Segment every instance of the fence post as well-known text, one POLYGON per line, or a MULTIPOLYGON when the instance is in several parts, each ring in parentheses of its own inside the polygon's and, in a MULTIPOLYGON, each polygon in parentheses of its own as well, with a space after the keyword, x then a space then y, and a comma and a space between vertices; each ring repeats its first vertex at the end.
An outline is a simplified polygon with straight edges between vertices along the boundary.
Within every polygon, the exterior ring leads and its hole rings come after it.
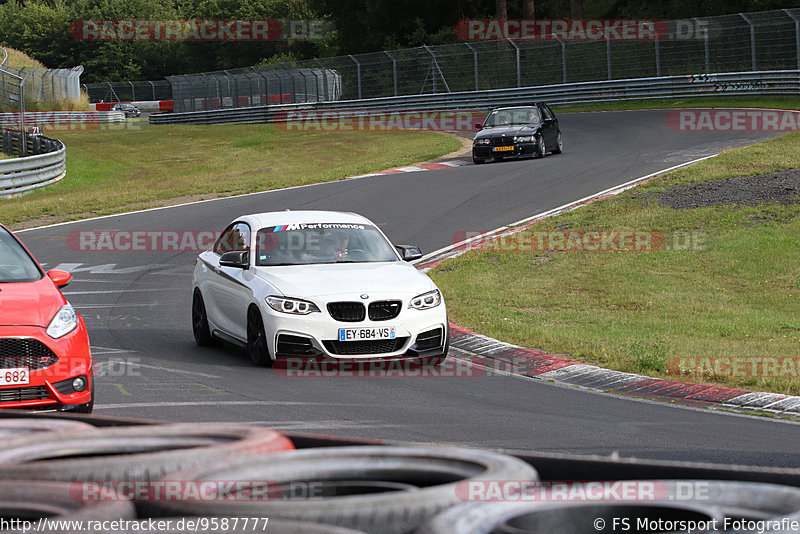
POLYGON ((358 99, 362 99, 362 95, 361 74, 361 68, 360 64, 357 60, 352 54, 347 56, 356 64, 357 70, 357 75, 358 95, 358 99))
POLYGON ((315 60, 322 68, 323 86, 322 90, 323 94, 323 101, 331 101, 328 88, 327 76, 328 76, 326 67, 320 58, 315 60))
POLYGON ((659 77, 661 76, 661 70, 660 45, 659 47, 660 40, 657 34, 654 39, 655 54, 656 66, 656 76, 659 77))
POLYGON ((754 30, 754 26, 750 18, 746 15, 742 13, 739 13, 740 18, 741 17, 746 21, 750 28, 751 55, 752 66, 751 71, 757 71, 756 46, 755 35, 754 30))
POLYGON ((707 26, 697 18, 691 19, 696 23, 698 27, 702 29, 704 38, 705 69, 706 74, 711 72, 710 65, 710 59, 709 38, 707 26))
POLYGON ((566 43, 562 39, 557 36, 559 35, 552 34, 555 39, 559 42, 561 46, 562 66, 562 79, 563 83, 567 83, 567 76, 566 53, 566 43))
POLYGON ((609 32, 606 32, 606 42, 607 64, 607 79, 612 81, 612 70, 611 49, 611 43, 610 36, 609 32))
POLYGON ((792 12, 787 9, 782 10, 790 17, 792 18, 795 24, 796 53, 797 65, 798 70, 800 70, 800 20, 792 12))
POLYGON ((478 59, 477 52, 471 44, 467 42, 464 43, 473 53, 474 72, 475 90, 478 91, 479 89, 479 84, 478 63, 478 59))
POLYGON ((513 45, 515 49, 516 53, 516 65, 517 83, 517 87, 522 87, 521 80, 521 72, 520 53, 520 49, 513 40, 507 38, 507 41, 513 45))
POLYGON ((391 55, 389 51, 384 51, 385 54, 391 59, 393 67, 393 91, 394 96, 398 96, 398 86, 397 67, 397 63, 395 58, 391 55))

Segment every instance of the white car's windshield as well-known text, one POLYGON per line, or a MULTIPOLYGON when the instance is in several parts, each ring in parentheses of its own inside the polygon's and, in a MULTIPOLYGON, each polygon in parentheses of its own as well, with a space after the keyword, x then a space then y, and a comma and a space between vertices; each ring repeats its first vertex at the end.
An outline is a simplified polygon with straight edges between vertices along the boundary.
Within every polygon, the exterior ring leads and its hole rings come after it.
POLYGON ((539 111, 534 107, 526 107, 524 108, 518 108, 498 110, 492 112, 488 117, 485 123, 485 127, 492 127, 508 125, 539 124, 540 120, 539 111))
POLYGON ((262 228, 258 231, 256 246, 256 266, 297 265, 355 262, 377 262, 400 261, 393 248, 374 226, 358 224, 324 223, 296 224, 262 228))
POLYGON ((42 273, 35 263, 27 253, 11 235, 0 227, 0 283, 19 282, 28 282, 38 280, 42 278, 42 273))

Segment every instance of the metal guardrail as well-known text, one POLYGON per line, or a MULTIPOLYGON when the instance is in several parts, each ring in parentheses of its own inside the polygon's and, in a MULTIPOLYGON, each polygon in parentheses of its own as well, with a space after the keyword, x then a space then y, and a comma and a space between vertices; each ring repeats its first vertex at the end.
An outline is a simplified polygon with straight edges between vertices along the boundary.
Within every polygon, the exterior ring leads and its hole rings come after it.
POLYGON ((22 134, 16 131, 2 130, 2 152, 22 157, 5 160, 0 160, 0 198, 17 196, 35 189, 57 182, 66 175, 66 156, 65 147, 61 141, 41 136, 26 134, 26 154, 22 156, 22 134))
POLYGON ((566 104, 662 98, 678 98, 721 95, 789 95, 800 96, 800 70, 722 73, 586 82, 519 88, 451 93, 442 93, 316 103, 263 106, 193 112, 151 115, 150 124, 203 123, 246 123, 269 122, 289 111, 302 110, 360 110, 405 111, 428 109, 445 110, 468 109, 485 109, 509 105, 522 105, 537 101, 545 101, 552 104, 566 104))
MULTIPOLYGON (((28 125, 51 125, 84 124, 113 123, 125 123, 125 117, 124 112, 120 111, 25 111, 25 123, 28 125)), ((0 126, 6 127, 18 125, 20 112, 0 112, 0 126)))

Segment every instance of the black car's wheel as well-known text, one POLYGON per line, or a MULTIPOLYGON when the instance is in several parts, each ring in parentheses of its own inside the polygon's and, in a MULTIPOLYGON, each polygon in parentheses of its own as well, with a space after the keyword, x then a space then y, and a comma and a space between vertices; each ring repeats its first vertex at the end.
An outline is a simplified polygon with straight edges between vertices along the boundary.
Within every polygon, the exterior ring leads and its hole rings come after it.
POLYGON ((543 135, 539 135, 537 139, 537 156, 535 157, 541 158, 545 156, 546 152, 546 147, 543 135))
POLYGON ((260 311, 256 307, 252 307, 248 310, 247 319, 247 352, 253 362, 258 365, 267 367, 272 366, 273 362, 269 354, 263 323, 260 311))
POLYGON ((197 288, 194 293, 192 307, 192 320, 193 332, 196 343, 200 346, 210 346, 214 344, 214 339, 210 332, 206 311, 203 299, 200 292, 197 288))
POLYGON ((483 164, 487 162, 487 160, 480 159, 473 156, 473 160, 474 164, 478 165, 483 164))
POLYGON ((552 150, 552 153, 557 154, 561 154, 563 151, 562 133, 559 130, 557 133, 556 143, 556 147, 552 150))

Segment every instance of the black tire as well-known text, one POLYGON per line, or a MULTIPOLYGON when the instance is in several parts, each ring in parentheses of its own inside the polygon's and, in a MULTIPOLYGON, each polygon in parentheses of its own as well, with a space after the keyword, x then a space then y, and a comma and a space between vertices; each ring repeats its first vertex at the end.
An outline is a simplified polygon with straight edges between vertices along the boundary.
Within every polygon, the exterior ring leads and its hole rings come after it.
POLYGON ((553 154, 561 154, 563 151, 563 144, 562 135, 560 131, 560 129, 557 133, 556 144, 552 151, 553 154))
MULTIPOLYGON (((54 482, 28 481, 0 481, 0 518, 22 518, 33 523, 40 518, 49 518, 53 520, 106 520, 135 519, 136 513, 133 504, 106 490, 98 494, 99 500, 93 501, 83 501, 76 497, 74 484, 54 482)), ((69 532, 60 529, 59 533, 69 532)))
POLYGON ((30 437, 15 439, 0 450, 0 479, 65 481, 148 480, 160 478, 171 472, 231 458, 293 449, 293 445, 285 436, 269 428, 250 425, 186 423, 181 424, 147 425, 99 428, 89 432, 38 433, 30 437))
POLYGON ((483 159, 477 158, 473 156, 473 163, 476 165, 484 164, 488 161, 483 159))
POLYGON ((710 522, 715 519, 720 525, 725 517, 714 506, 695 503, 631 502, 600 503, 584 502, 541 502, 475 502, 452 507, 433 518, 418 530, 416 534, 476 534, 513 532, 517 534, 552 532, 563 534, 581 534, 598 531, 607 532, 614 531, 611 527, 615 519, 626 518, 631 525, 637 525, 637 519, 653 520, 710 522))
POLYGON ((315 498, 302 497, 293 499, 285 496, 261 500, 230 499, 199 502, 171 502, 160 505, 172 515, 262 516, 333 524, 374 533, 395 534, 411 532, 429 518, 452 505, 462 502, 461 497, 470 481, 537 480, 538 475, 534 468, 517 458, 487 451, 445 447, 358 446, 345 447, 313 448, 231 461, 171 474, 170 478, 176 480, 267 480, 284 489, 307 483, 314 489, 315 498))
POLYGON ((543 135, 540 134, 537 138, 537 142, 536 157, 539 158, 543 158, 546 154, 547 150, 543 135))
POLYGON ((273 361, 269 354, 261 313, 257 307, 251 306, 248 311, 247 318, 247 351, 251 361, 257 365, 267 367, 272 367, 273 361))
POLYGON ((214 339, 210 331, 210 329, 204 301, 199 289, 195 289, 193 296, 192 311, 192 325, 194 337, 197 344, 202 347, 212 346, 214 343, 214 339))
MULTIPOLYGON (((666 480, 662 482, 668 495, 679 495, 688 493, 685 488, 700 488, 703 494, 694 499, 686 499, 681 502, 686 502, 717 507, 728 517, 743 517, 753 519, 765 519, 800 514, 800 488, 766 483, 707 480, 666 480)), ((694 490, 693 494, 701 493, 694 490)))
POLYGON ((45 432, 67 432, 71 431, 78 432, 91 432, 95 430, 95 427, 87 423, 76 421, 38 418, 10 418, 6 419, 0 419, 0 440, 3 440, 4 445, 8 444, 10 439, 19 438, 25 438, 34 433, 45 432))

